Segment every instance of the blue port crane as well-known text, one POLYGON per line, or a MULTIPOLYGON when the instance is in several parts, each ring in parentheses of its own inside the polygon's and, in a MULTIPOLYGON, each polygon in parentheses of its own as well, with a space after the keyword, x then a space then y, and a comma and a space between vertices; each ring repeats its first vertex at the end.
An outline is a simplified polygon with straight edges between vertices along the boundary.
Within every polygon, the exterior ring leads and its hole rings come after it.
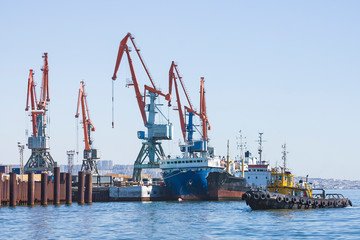
MULTIPOLYGON (((140 51, 137 47, 134 41, 134 38, 129 32, 120 42, 114 73, 112 78, 113 84, 117 77, 117 74, 124 52, 126 53, 132 78, 132 83, 126 85, 129 86, 133 86, 144 125, 147 130, 147 134, 143 131, 138 131, 138 138, 142 140, 142 147, 134 163, 133 180, 136 181, 141 181, 141 173, 143 168, 158 168, 160 160, 166 159, 161 143, 162 140, 172 140, 172 136, 173 126, 167 118, 167 124, 159 124, 155 123, 155 116, 160 110, 155 102, 160 95, 169 101, 171 95, 162 93, 161 91, 157 89, 143 60, 140 54, 140 51), (141 93, 138 81, 130 54, 130 50, 127 44, 129 38, 151 83, 152 86, 144 85, 144 92, 141 93), (149 103, 146 103, 146 98, 149 98, 149 103), (148 162, 144 163, 147 158, 148 162)), ((114 127, 114 121, 112 121, 112 127, 114 127)), ((164 118, 166 117, 162 114, 164 118)))
POLYGON ((185 144, 186 145, 181 147, 181 151, 186 154, 193 154, 199 152, 206 154, 207 150, 207 144, 208 140, 207 131, 211 129, 209 121, 206 112, 205 96, 204 81, 204 77, 201 78, 200 91, 200 113, 194 110, 188 94, 184 85, 176 64, 172 62, 169 72, 169 106, 171 105, 171 101, 172 85, 174 84, 175 91, 176 95, 177 105, 177 109, 179 113, 180 124, 183 137, 185 144), (193 140, 194 126, 193 118, 196 114, 202 122, 202 130, 201 135, 202 135, 200 140, 193 140), (180 83, 183 91, 187 101, 188 106, 184 106, 184 111, 182 108, 181 100, 178 88, 178 80, 180 83), (186 120, 186 115, 187 117, 187 123, 186 120))
POLYGON ((46 133, 47 124, 46 117, 46 113, 48 110, 48 105, 50 101, 49 92, 49 83, 48 74, 49 70, 48 63, 48 57, 46 52, 43 56, 44 60, 44 65, 42 69, 43 75, 42 79, 41 92, 39 102, 37 101, 36 92, 36 85, 34 79, 34 72, 31 68, 30 71, 28 80, 27 97, 27 101, 25 111, 30 111, 32 122, 32 129, 33 133, 28 139, 28 148, 32 151, 29 159, 25 165, 24 170, 25 173, 30 172, 40 172, 44 171, 49 172, 53 172, 53 170, 56 165, 50 153, 49 137, 46 133), (30 102, 31 104, 31 111, 30 108, 30 102))

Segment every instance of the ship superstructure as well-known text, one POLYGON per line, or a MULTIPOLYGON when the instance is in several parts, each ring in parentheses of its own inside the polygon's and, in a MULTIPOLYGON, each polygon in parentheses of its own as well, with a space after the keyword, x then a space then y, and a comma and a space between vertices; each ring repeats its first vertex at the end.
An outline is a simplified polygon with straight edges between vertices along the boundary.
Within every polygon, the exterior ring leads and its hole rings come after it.
POLYGON ((256 188, 260 188, 265 189, 268 184, 269 184, 271 176, 270 167, 268 163, 269 162, 264 161, 262 155, 262 151, 263 151, 262 147, 263 141, 262 137, 263 133, 259 133, 259 147, 258 151, 259 155, 259 159, 251 155, 250 151, 246 151, 245 154, 245 163, 247 166, 247 168, 245 168, 245 178, 247 182, 251 187, 256 188))

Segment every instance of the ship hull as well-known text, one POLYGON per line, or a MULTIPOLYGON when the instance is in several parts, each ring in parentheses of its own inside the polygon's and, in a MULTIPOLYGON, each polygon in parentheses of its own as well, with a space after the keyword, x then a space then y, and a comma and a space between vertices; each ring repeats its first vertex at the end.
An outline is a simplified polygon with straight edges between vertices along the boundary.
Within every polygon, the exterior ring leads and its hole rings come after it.
POLYGON ((191 200, 209 200, 209 194, 206 177, 212 170, 200 170, 196 169, 192 170, 182 170, 178 169, 172 171, 169 173, 163 173, 163 177, 166 185, 172 195, 174 199, 191 200))
POLYGON ((237 177, 231 175, 226 172, 213 172, 208 174, 207 180, 209 195, 209 200, 226 201, 238 201, 242 200, 242 195, 247 191, 251 189, 247 184, 245 179, 237 177))
POLYGON ((109 188, 109 197, 110 201, 161 201, 168 200, 170 199, 170 195, 166 187, 164 186, 148 185, 150 186, 139 186, 119 187, 113 186, 109 188))
POLYGON ((272 193, 261 191, 248 191, 243 195, 243 199, 247 202, 245 203, 250 206, 252 210, 257 210, 280 209, 304 209, 327 208, 343 208, 349 206, 353 206, 350 200, 346 198, 335 198, 331 199, 325 198, 316 198, 296 197, 283 194, 276 193, 272 193))

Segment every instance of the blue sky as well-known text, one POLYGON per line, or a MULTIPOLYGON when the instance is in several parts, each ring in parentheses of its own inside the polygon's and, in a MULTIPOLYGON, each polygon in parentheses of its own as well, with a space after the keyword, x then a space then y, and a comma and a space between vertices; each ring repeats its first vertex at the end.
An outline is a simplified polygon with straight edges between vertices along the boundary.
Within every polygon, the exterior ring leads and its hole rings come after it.
MULTIPOLYGON (((157 86, 166 92, 168 84, 168 71, 172 60, 177 62, 194 104, 198 106, 200 77, 205 77, 208 114, 212 128, 209 133, 212 145, 216 147, 219 155, 226 155, 226 140, 230 140, 231 157, 237 156, 236 137, 240 128, 247 137, 248 147, 255 155, 257 133, 262 130, 267 141, 264 145, 264 157, 274 165, 281 160, 281 145, 286 141, 289 153, 288 165, 296 175, 331 178, 358 179, 359 159, 358 149, 360 129, 359 99, 360 53, 359 15, 360 5, 359 1, 221 1, 187 1, 172 3, 165 1, 64 1, 58 2, 38 1, 1 1, 0 6, 0 58, 1 80, 0 109, 2 113, 0 128, 1 133, 0 144, 2 155, 0 159, 1 164, 18 163, 17 141, 25 142, 25 128, 30 130, 30 119, 25 112, 27 80, 29 69, 34 69, 37 83, 41 83, 42 52, 49 52, 51 155, 60 164, 66 164, 66 150, 76 149, 76 126, 75 116, 78 89, 82 80, 86 82, 91 119, 96 127, 94 138, 96 147, 101 150, 103 159, 111 159, 117 164, 133 164, 142 144, 136 137, 137 130, 144 130, 133 89, 123 87, 130 76, 127 64, 121 64, 115 86, 116 96, 115 108, 116 128, 111 129, 111 81, 120 40, 129 32, 133 34, 157 86)), ((175 141, 163 143, 166 154, 177 154, 178 145, 181 135, 178 124, 177 112, 163 108, 175 126, 175 141)), ((134 60, 141 84, 148 83, 138 63, 134 60)), ((25 162, 30 154, 30 150, 25 150, 25 162)))

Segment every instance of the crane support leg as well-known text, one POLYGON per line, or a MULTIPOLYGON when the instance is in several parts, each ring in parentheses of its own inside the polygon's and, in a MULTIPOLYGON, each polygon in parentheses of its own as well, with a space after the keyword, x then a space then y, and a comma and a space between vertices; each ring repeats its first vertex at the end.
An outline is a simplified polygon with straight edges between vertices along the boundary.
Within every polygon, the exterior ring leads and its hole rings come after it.
POLYGON ((91 174, 96 175, 100 174, 98 172, 97 163, 96 159, 84 159, 82 165, 81 171, 85 172, 87 174, 91 174))
POLYGON ((147 168, 159 168, 159 160, 165 159, 165 155, 161 144, 160 142, 153 141, 155 142, 143 142, 142 148, 141 149, 134 164, 133 177, 133 181, 138 182, 142 180, 141 176, 142 170, 142 169, 147 168), (145 159, 150 155, 148 154, 154 154, 155 152, 156 157, 152 159, 150 158, 149 157, 149 162, 146 164, 143 163, 145 159))
POLYGON ((30 157, 24 168, 24 172, 26 173, 33 172, 40 172, 44 171, 49 172, 53 172, 54 167, 56 167, 56 164, 48 151, 44 149, 33 149, 30 157))

